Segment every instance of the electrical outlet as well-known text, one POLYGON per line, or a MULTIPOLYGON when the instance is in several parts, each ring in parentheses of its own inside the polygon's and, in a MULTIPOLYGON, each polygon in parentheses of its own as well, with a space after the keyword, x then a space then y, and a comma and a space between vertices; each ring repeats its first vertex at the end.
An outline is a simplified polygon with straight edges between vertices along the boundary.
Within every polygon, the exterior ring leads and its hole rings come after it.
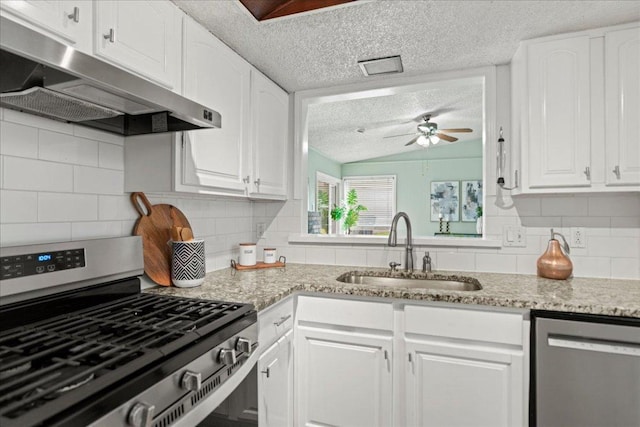
POLYGON ((263 237, 265 230, 265 223, 261 222, 260 222, 256 224, 256 236, 257 240, 259 240, 263 237))
POLYGON ((578 248, 586 248, 586 240, 585 231, 583 227, 571 227, 571 247, 578 248))
POLYGON ((518 226, 504 226, 503 231, 503 246, 512 247, 526 247, 526 236, 523 228, 518 226))

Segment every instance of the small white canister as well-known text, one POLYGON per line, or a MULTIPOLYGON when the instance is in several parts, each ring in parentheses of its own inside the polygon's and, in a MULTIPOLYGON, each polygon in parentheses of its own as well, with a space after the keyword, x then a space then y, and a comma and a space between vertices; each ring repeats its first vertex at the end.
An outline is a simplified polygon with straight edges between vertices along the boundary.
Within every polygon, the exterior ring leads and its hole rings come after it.
POLYGON ((276 262, 277 254, 276 248, 265 248, 263 252, 263 259, 265 264, 273 264, 276 262))
POLYGON ((256 243, 240 243, 239 246, 240 246, 239 265, 246 266, 252 266, 256 265, 256 243))

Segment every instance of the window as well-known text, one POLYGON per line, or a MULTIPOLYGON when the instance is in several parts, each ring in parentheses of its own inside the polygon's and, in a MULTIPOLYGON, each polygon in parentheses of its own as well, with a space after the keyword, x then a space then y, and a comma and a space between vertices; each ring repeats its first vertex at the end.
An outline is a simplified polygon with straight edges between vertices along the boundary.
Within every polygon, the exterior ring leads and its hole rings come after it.
POLYGON ((387 235, 393 218, 396 212, 396 175, 380 175, 378 176, 352 176, 343 178, 344 193, 345 197, 351 189, 355 189, 358 197, 358 203, 366 207, 368 209, 359 213, 359 220, 356 226, 352 228, 351 234, 372 234, 387 235))
POLYGON ((334 205, 335 204, 339 204, 339 192, 340 180, 331 176, 320 172, 316 172, 316 201, 317 211, 320 212, 321 218, 320 234, 337 234, 339 224, 331 219, 330 212, 334 205))

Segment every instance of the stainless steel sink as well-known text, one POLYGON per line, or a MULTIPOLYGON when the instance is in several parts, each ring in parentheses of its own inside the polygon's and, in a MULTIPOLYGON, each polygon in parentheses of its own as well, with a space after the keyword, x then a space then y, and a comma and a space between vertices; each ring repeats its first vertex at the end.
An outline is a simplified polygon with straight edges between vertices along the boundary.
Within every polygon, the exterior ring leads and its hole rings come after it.
POLYGON ((415 274, 411 276, 393 275, 389 275, 381 276, 374 273, 350 272, 341 275, 336 280, 344 283, 392 287, 405 288, 411 288, 447 290, 456 291, 475 291, 483 289, 481 285, 475 278, 460 276, 453 276, 456 278, 435 274, 415 274))

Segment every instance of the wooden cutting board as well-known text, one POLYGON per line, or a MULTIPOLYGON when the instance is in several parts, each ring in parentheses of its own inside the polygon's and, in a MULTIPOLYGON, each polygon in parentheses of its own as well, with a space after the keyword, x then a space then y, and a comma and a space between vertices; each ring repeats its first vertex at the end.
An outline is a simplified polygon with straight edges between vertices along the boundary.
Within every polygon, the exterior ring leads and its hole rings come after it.
POLYGON ((186 227, 191 227, 186 217, 177 207, 167 204, 152 205, 143 192, 133 192, 131 196, 131 200, 140 217, 135 224, 133 234, 141 236, 143 241, 144 271, 155 283, 165 286, 171 286, 170 268, 171 264, 171 248, 168 243, 171 239, 171 226, 186 227))

